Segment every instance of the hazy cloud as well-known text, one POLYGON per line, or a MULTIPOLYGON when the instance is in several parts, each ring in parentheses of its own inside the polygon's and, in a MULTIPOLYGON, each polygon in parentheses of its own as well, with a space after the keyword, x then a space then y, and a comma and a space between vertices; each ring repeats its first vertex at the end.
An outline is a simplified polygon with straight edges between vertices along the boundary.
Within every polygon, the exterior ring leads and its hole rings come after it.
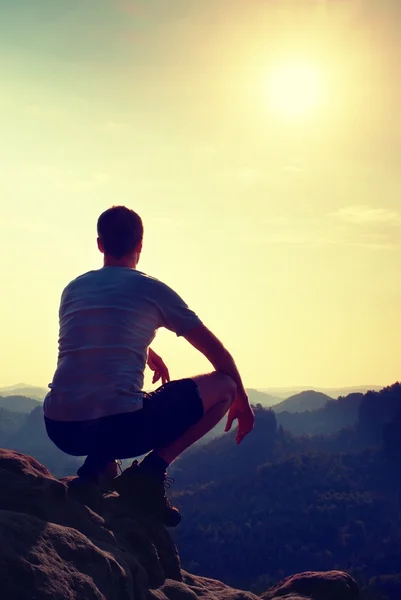
POLYGON ((267 179, 267 174, 256 168, 250 165, 246 165, 236 168, 227 168, 220 172, 220 176, 225 180, 230 183, 238 184, 242 186, 252 186, 257 184, 267 179))
POLYGON ((312 218, 304 217, 296 218, 292 215, 286 215, 282 214, 268 219, 260 217, 259 222, 230 219, 225 222, 225 227, 215 227, 212 231, 228 242, 234 242, 249 245, 267 245, 310 247, 358 247, 370 250, 388 250, 398 246, 398 241, 386 231, 355 230, 354 228, 336 226, 325 218, 312 218))
POLYGON ((119 132, 126 130, 129 126, 130 128, 130 123, 118 120, 108 120, 104 125, 104 130, 111 133, 121 133, 119 132))
POLYGON ((348 223, 361 224, 388 223, 401 223, 401 215, 396 211, 385 208, 375 208, 363 205, 356 205, 342 208, 332 215, 348 223))
POLYGON ((237 182, 247 185, 251 185, 259 182, 263 175, 256 169, 250 166, 246 166, 239 170, 236 175, 237 182))

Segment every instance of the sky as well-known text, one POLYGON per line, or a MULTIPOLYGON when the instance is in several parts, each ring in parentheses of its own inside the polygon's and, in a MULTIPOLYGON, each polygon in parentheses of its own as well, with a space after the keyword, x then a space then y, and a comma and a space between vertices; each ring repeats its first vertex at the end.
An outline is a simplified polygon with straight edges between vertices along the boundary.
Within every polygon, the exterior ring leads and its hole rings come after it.
MULTIPOLYGON (((144 249, 139 268, 173 286, 232 352, 247 387, 376 385, 389 384, 399 379, 401 320, 401 122, 398 115, 401 97, 401 5, 395 0, 65 0, 0 0, 0 275, 0 330, 2 350, 0 386, 23 382, 46 386, 51 380, 57 362, 58 310, 61 291, 71 279, 102 264, 96 245, 96 219, 109 206, 123 203, 141 214, 145 225, 144 249)), ((209 370, 208 362, 184 341, 162 330, 153 344, 177 378, 209 370)))

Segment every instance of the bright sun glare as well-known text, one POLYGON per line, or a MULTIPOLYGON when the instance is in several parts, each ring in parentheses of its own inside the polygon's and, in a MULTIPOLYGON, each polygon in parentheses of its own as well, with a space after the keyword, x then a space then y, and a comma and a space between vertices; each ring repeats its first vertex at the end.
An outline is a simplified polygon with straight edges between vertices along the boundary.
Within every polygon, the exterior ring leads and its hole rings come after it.
POLYGON ((314 113, 319 107, 321 103, 323 95, 323 77, 317 65, 310 62, 298 60, 292 60, 276 64, 271 68, 267 75, 267 98, 270 109, 276 114, 286 118, 304 118, 314 113))

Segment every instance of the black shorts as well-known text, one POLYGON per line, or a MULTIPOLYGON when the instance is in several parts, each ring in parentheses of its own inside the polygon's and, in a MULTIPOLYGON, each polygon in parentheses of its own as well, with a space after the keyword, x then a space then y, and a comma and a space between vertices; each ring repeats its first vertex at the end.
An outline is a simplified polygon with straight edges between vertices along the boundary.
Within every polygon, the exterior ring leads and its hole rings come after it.
POLYGON ((93 420, 68 422, 55 421, 45 417, 45 423, 48 436, 59 449, 68 454, 76 456, 86 456, 90 455, 109 460, 138 457, 154 449, 164 448, 176 440, 201 419, 204 413, 202 400, 196 382, 190 378, 167 383, 153 392, 144 393, 143 408, 137 411, 108 416, 93 420))

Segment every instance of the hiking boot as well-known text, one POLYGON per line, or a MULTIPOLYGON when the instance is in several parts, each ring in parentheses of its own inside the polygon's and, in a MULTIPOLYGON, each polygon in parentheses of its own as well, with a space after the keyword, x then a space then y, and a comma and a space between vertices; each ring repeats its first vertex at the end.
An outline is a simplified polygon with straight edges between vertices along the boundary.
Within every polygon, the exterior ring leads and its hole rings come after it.
POLYGON ((148 516, 157 520, 167 527, 176 527, 181 521, 181 515, 176 507, 171 504, 166 494, 166 488, 169 488, 173 480, 167 477, 165 473, 161 473, 140 467, 137 461, 134 461, 132 465, 125 470, 115 481, 115 489, 119 494, 122 499, 148 516))
POLYGON ((105 491, 114 491, 115 480, 119 474, 119 464, 117 460, 107 462, 100 470, 99 470, 90 464, 86 464, 90 461, 85 461, 84 465, 78 469, 77 473, 78 477, 75 481, 73 485, 81 485, 94 484, 105 491))

